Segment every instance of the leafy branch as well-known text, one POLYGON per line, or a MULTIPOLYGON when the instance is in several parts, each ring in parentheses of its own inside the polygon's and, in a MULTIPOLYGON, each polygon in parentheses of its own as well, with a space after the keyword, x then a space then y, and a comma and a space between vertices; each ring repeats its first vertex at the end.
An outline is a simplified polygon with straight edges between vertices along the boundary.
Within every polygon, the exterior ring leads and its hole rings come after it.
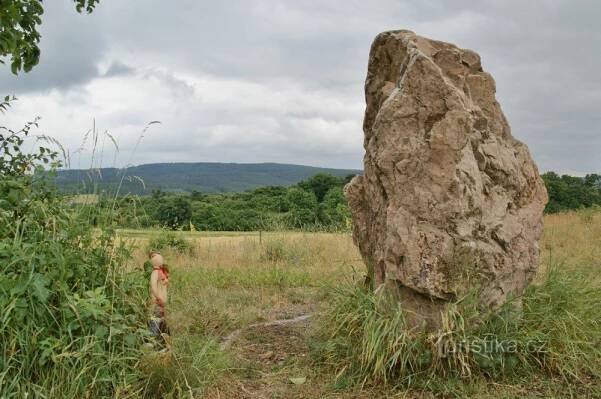
MULTIPOLYGON (((42 0, 0 0, 0 63, 4 64, 9 62, 13 75, 20 71, 28 72, 39 63, 40 53, 39 43, 41 38, 38 29, 42 22, 43 8, 42 0)), ((73 0, 75 4, 75 9, 80 13, 84 11, 90 14, 100 0, 73 0)))

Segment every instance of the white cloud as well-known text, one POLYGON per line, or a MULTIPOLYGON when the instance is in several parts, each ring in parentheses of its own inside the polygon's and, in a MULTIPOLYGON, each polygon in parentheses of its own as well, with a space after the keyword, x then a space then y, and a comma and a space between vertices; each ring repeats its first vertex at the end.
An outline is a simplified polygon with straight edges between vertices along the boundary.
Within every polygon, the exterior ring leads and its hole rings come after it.
MULTIPOLYGON (((527 143, 542 170, 593 172, 601 170, 598 103, 601 99, 601 55, 597 48, 601 35, 597 21, 601 14, 601 3, 593 0, 518 1, 432 0, 420 2, 389 0, 360 1, 308 0, 271 1, 265 0, 235 0, 227 2, 166 2, 158 0, 133 0, 125 2, 103 1, 91 16, 76 14, 67 3, 47 2, 43 29, 42 62, 34 72, 15 79, 4 69, 0 83, 7 91, 15 91, 20 100, 5 118, 13 128, 38 115, 42 116, 41 131, 53 135, 74 151, 95 119, 100 131, 109 130, 122 146, 117 164, 182 161, 288 162, 337 167, 361 167, 362 154, 363 83, 371 41, 379 31, 405 27, 431 37, 476 50, 482 55, 483 65, 497 79, 498 97, 512 125, 514 135, 527 143), (162 120, 162 125, 151 126, 134 155, 130 155, 147 121, 162 120)), ((90 153, 81 155, 80 167, 90 160, 90 153)))
MULTIPOLYGON (((27 100, 16 103, 11 118, 12 125, 18 124, 17 115, 44 115, 41 125, 44 132, 50 132, 72 152, 79 148, 85 132, 91 128, 93 118, 100 133, 107 131, 117 139, 120 149, 118 164, 137 163, 191 161, 257 162, 262 161, 297 162, 297 158, 314 165, 329 164, 323 161, 329 153, 336 154, 334 166, 349 166, 342 158, 346 157, 361 158, 361 119, 362 105, 335 92, 308 89, 296 83, 281 80, 260 83, 244 80, 206 75, 174 74, 169 71, 148 69, 131 75, 100 76, 77 88, 27 96, 27 100), (152 127, 132 154, 144 125, 151 120, 160 120, 163 124, 152 127)), ((95 144, 88 141, 84 155, 73 167, 86 166, 95 144)), ((112 161, 112 155, 104 158, 112 161)))

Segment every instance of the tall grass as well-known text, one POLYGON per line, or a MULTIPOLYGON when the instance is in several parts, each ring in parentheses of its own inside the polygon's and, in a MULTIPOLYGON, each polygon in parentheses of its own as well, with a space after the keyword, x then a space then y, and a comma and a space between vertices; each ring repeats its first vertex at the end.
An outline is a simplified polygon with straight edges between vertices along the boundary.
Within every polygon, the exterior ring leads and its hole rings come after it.
POLYGON ((233 365, 227 353, 220 350, 218 342, 214 339, 185 334, 174 340, 173 354, 160 354, 153 353, 147 354, 142 358, 141 367, 145 374, 145 381, 140 397, 161 399, 168 398, 186 398, 190 399, 203 397, 203 390, 221 374, 233 365))
POLYGON ((601 394, 601 286, 586 273, 564 270, 560 264, 555 264, 546 271, 540 283, 530 287, 522 297, 523 311, 518 315, 511 303, 496 313, 482 314, 469 298, 449 305, 443 316, 443 328, 434 334, 412 329, 407 325, 403 308, 381 292, 373 293, 359 287, 345 286, 335 289, 331 298, 332 304, 326 313, 315 344, 318 362, 335 370, 339 378, 362 384, 384 383, 409 388, 436 390, 445 386, 447 379, 489 378, 497 382, 514 378, 545 378, 562 380, 567 384, 583 384, 601 394))
MULTIPOLYGON (((349 278, 361 280, 365 269, 349 235, 299 232, 241 233, 175 232, 193 246, 193 255, 175 250, 164 252, 172 271, 168 320, 173 333, 174 353, 179 362, 143 357, 143 364, 150 377, 146 391, 149 396, 190 397, 185 377, 195 396, 226 397, 221 389, 225 385, 272 383, 277 379, 283 386, 270 391, 274 397, 462 397, 599 397, 599 293, 601 285, 601 212, 585 218, 575 213, 546 216, 541 272, 522 300, 522 314, 517 318, 511 306, 499 314, 481 314, 469 296, 450 306, 445 315, 444 329, 439 334, 423 334, 407 329, 402 307, 384 296, 371 294, 345 281, 349 278), (314 362, 305 365, 303 355, 290 360, 294 366, 293 376, 307 376, 307 383, 297 387, 291 385, 285 372, 249 378, 246 367, 252 366, 241 362, 236 344, 223 353, 215 343, 233 331, 255 323, 316 312, 326 309, 324 317, 315 314, 314 327, 320 331, 311 340, 314 350, 314 362)), ((143 249, 156 233, 147 231, 121 231, 124 239, 137 242, 140 248, 133 252, 140 264, 147 258, 143 249)), ((239 397, 253 397, 246 392, 239 397)))
MULTIPOLYGON (((170 286, 170 300, 166 315, 172 332, 174 358, 168 361, 155 356, 144 356, 141 362, 142 368, 149 377, 145 393, 149 397, 160 397, 159 392, 165 397, 190 397, 187 383, 196 397, 208 396, 212 387, 220 387, 224 380, 247 373, 248 362, 241 362, 234 350, 220 350, 219 345, 225 337, 234 331, 254 323, 310 313, 315 297, 319 295, 323 281, 335 281, 341 273, 341 262, 351 257, 356 260, 355 248, 345 235, 290 232, 266 233, 233 233, 175 232, 176 236, 186 239, 192 247, 192 252, 166 249, 163 254, 171 269, 170 286)), ((155 232, 123 231, 124 239, 139 244, 135 254, 139 264, 145 260, 146 254, 140 249, 148 247, 157 236, 155 232)))

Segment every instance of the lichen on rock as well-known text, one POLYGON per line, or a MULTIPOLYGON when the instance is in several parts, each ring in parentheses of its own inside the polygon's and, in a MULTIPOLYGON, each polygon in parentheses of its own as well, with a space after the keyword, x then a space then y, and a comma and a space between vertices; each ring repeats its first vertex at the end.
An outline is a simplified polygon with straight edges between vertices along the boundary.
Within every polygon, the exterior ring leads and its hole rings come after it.
POLYGON ((495 97, 495 80, 482 69, 479 55, 451 44, 424 38, 404 29, 379 34, 372 44, 365 87, 366 107, 364 122, 364 174, 353 179, 345 191, 353 217, 353 236, 368 267, 368 275, 374 289, 381 286, 394 287, 404 307, 431 326, 436 326, 442 306, 478 286, 480 303, 495 309, 512 297, 518 299, 537 271, 539 259, 538 243, 542 230, 542 213, 547 200, 545 187, 526 146, 512 136, 509 125, 495 97))

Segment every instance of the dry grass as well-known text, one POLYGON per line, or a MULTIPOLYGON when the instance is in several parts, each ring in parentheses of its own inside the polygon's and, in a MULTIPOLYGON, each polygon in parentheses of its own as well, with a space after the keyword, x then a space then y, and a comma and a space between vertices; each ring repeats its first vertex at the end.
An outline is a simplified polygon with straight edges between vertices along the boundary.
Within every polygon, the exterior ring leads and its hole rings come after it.
MULTIPOLYGON (((289 352, 290 345, 274 348, 257 343, 249 344, 244 333, 226 352, 219 351, 219 342, 231 332, 249 325, 266 321, 293 318, 300 315, 313 313, 326 296, 330 286, 363 273, 363 265, 349 234, 282 232, 269 233, 226 233, 222 235, 199 233, 176 233, 189 242, 191 249, 186 251, 164 250, 163 254, 172 271, 168 320, 174 340, 175 352, 183 366, 184 372, 159 373, 171 379, 185 375, 198 397, 249 397, 246 391, 252 392, 255 397, 291 397, 275 395, 273 385, 277 380, 280 393, 294 387, 287 378, 297 374, 300 367, 307 374, 308 363, 298 364, 294 356, 286 356, 286 362, 277 361, 266 370, 258 366, 265 362, 264 354, 270 352, 289 352), (256 353, 255 359, 246 357, 247 353, 256 353), (255 350, 246 350, 249 345, 255 350), (224 384, 230 388, 224 390, 224 384)), ((147 245, 154 233, 126 231, 121 234, 136 245, 135 260, 139 265, 145 261, 147 245)), ((154 381, 148 391, 160 389, 162 397, 185 395, 185 391, 178 392, 170 381, 154 381)), ((305 333, 309 324, 304 324, 297 335, 305 333)), ((293 335, 288 335, 280 341, 288 341, 293 335)), ((297 360, 307 361, 306 355, 297 360)))
POLYGON ((551 261, 562 264, 566 267, 590 272, 591 276, 598 276, 601 269, 601 212, 593 209, 589 209, 578 212, 563 213, 545 216, 545 228, 541 245, 541 262, 543 267, 547 267, 551 261))
MULTIPOLYGON (((164 255, 173 272, 170 312, 170 321, 176 331, 195 329, 212 330, 220 334, 253 322, 289 317, 308 312, 316 302, 320 288, 353 274, 353 268, 362 273, 362 263, 349 235, 321 233, 282 233, 244 234, 219 236, 183 233, 192 246, 192 254, 165 251, 164 255)), ((141 264, 145 257, 147 238, 137 238, 136 260, 141 264)))
MULTIPOLYGON (((272 359, 270 352, 289 351, 283 343, 280 347, 276 337, 265 343, 252 334, 243 334, 239 343, 223 354, 218 350, 218 341, 231 332, 257 322, 288 318, 314 312, 328 300, 329 291, 350 279, 358 280, 364 275, 364 266, 349 234, 284 232, 264 233, 193 233, 178 233, 192 245, 191 253, 163 252, 172 270, 168 320, 187 376, 204 375, 190 382, 197 397, 287 397, 431 397, 426 393, 360 390, 335 383, 335 376, 311 369, 312 365, 305 355, 284 356, 284 361, 272 359), (306 376, 309 382, 299 386, 290 383, 289 377, 306 376)), ((588 274, 593 284, 601 285, 601 213, 593 211, 546 216, 544 236, 541 245, 541 272, 553 264, 588 274)), ((521 385, 499 384, 489 387, 484 381, 472 381, 469 389, 461 388, 458 392, 470 392, 475 397, 521 397, 526 393, 537 396, 521 385)), ((145 249, 153 231, 122 231, 122 236, 135 243, 139 249, 135 251, 136 262, 141 265, 145 259, 145 249)), ((289 336, 297 337, 299 331, 292 331, 289 336)), ((307 326, 298 326, 304 333, 307 326)))

